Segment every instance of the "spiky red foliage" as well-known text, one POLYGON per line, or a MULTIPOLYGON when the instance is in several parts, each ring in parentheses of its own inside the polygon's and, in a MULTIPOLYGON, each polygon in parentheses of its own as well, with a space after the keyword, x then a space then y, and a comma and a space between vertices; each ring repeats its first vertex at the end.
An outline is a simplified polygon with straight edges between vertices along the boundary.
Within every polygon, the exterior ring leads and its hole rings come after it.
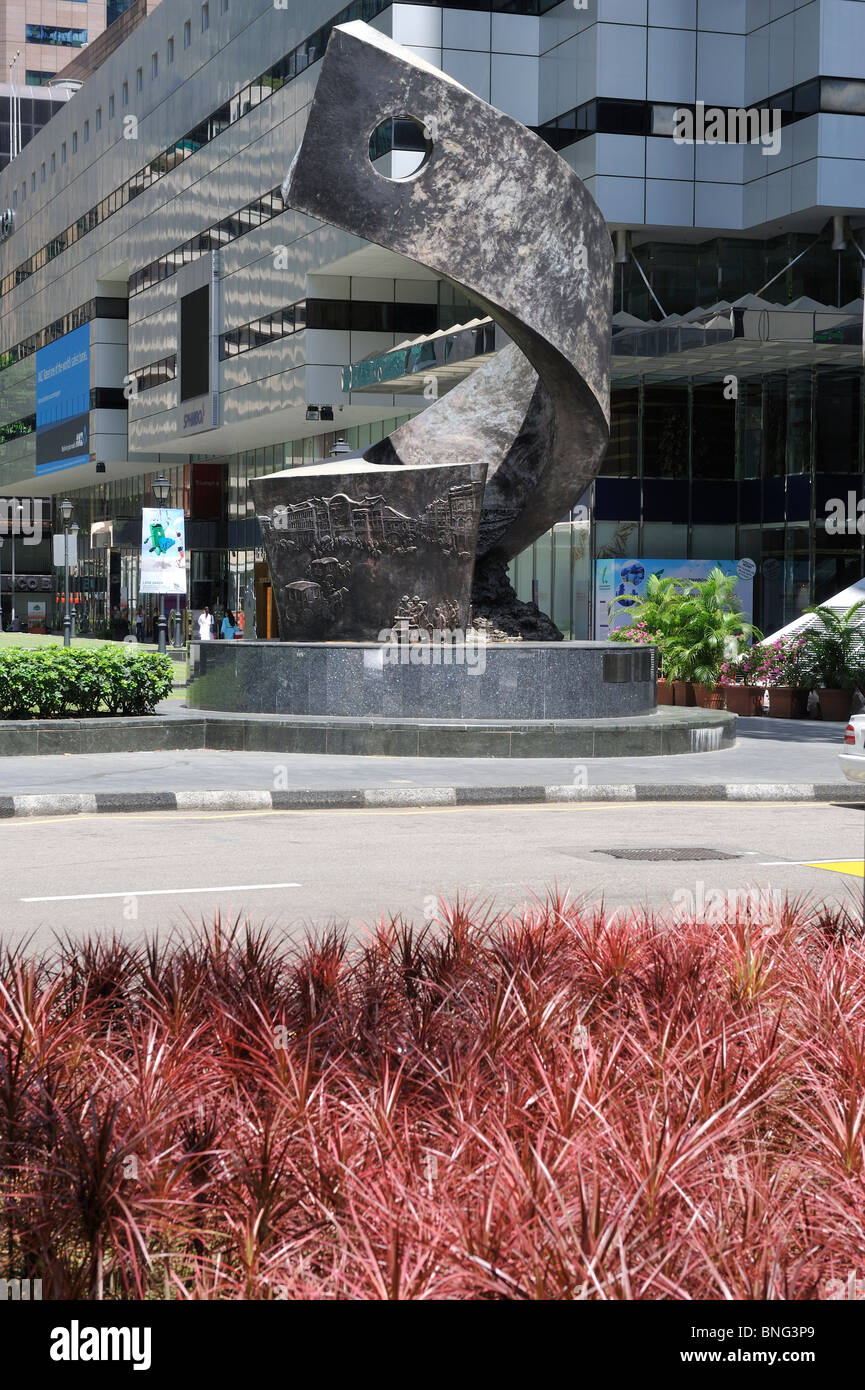
POLYGON ((494 921, 464 902, 442 908, 442 920, 420 931, 398 919, 381 922, 357 944, 332 931, 297 944, 241 921, 216 921, 195 936, 133 947, 118 940, 65 944, 46 957, 9 949, 0 963, 0 1166, 3 1276, 42 1278, 45 1297, 286 1298, 803 1299, 825 1296, 827 1282, 860 1267, 865 1209, 865 945, 852 920, 793 903, 765 923, 742 918, 725 926, 580 906, 557 895, 537 908, 494 921))

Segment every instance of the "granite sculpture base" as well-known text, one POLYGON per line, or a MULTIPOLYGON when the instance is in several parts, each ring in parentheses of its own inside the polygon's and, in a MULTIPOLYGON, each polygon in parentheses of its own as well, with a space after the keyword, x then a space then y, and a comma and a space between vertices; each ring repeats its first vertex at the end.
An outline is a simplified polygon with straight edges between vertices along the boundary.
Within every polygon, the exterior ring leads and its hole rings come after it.
POLYGON ((604 642, 506 643, 313 643, 239 640, 191 643, 187 704, 194 708, 234 713, 400 719, 549 721, 651 715, 656 709, 656 667, 654 647, 632 648, 604 642))

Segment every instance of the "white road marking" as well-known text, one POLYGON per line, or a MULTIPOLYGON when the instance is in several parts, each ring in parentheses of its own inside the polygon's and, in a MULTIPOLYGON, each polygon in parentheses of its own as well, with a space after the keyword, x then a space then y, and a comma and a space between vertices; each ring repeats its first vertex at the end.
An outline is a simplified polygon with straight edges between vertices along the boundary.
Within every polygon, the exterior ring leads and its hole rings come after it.
MULTIPOLYGON (((843 856, 836 856, 835 858, 826 860, 792 861, 761 861, 760 867, 779 866, 796 867, 794 866, 817 867, 826 864, 834 864, 840 862, 847 862, 843 856)), ((851 861, 855 856, 851 856, 851 861)))
POLYGON ((244 892, 284 888, 300 888, 302 884, 294 882, 255 884, 149 890, 136 890, 130 889, 118 892, 80 894, 22 898, 18 901, 25 903, 35 903, 120 898, 163 895, 172 896, 183 894, 238 892, 244 892))

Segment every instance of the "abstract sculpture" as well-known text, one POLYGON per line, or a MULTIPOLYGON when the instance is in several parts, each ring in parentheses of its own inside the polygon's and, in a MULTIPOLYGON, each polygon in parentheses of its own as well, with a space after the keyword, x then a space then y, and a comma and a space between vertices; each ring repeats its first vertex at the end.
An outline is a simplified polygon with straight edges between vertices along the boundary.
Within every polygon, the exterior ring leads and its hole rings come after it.
POLYGON ((285 639, 349 636, 371 640, 394 621, 395 586, 433 609, 456 604, 465 627, 472 569, 474 612, 510 605, 512 630, 528 634, 506 575, 507 562, 565 516, 598 472, 609 438, 609 378, 613 253, 608 229, 593 199, 569 166, 537 136, 416 56, 361 22, 337 26, 331 35, 303 138, 282 190, 286 205, 416 261, 459 288, 504 329, 511 341, 496 357, 379 444, 354 458, 254 479, 251 485, 273 580, 281 636, 285 639), (289 538, 284 516, 297 517, 297 507, 322 506, 341 493, 354 507, 354 521, 344 525, 343 546, 350 542, 365 579, 356 592, 352 556, 323 555, 320 539, 310 547, 289 538), (409 117, 425 128, 424 163, 410 178, 388 179, 370 163, 369 138, 386 120, 409 117), (363 532, 370 507, 398 533, 394 512, 411 519, 424 543, 402 547, 397 579, 380 535, 363 532), (443 517, 454 488, 465 501, 459 536, 436 530, 429 504, 443 517), (349 567, 343 594, 331 602, 312 573, 325 573, 330 558, 349 567), (304 592, 316 617, 304 625, 304 592), (431 473, 432 496, 418 474, 431 473))

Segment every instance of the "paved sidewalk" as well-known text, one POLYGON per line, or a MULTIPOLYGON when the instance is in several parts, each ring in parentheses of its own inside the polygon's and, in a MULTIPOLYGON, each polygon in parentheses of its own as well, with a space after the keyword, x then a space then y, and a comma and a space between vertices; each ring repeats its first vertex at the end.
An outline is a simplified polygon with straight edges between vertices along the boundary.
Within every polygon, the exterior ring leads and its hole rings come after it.
POLYGON ((845 782, 838 764, 844 725, 740 718, 737 746, 722 751, 663 757, 593 759, 581 763, 560 759, 418 759, 204 751, 3 758, 0 762, 0 814, 7 816, 123 810, 278 808, 307 805, 443 805, 490 800, 635 799, 800 799, 865 798, 865 793, 845 782))

